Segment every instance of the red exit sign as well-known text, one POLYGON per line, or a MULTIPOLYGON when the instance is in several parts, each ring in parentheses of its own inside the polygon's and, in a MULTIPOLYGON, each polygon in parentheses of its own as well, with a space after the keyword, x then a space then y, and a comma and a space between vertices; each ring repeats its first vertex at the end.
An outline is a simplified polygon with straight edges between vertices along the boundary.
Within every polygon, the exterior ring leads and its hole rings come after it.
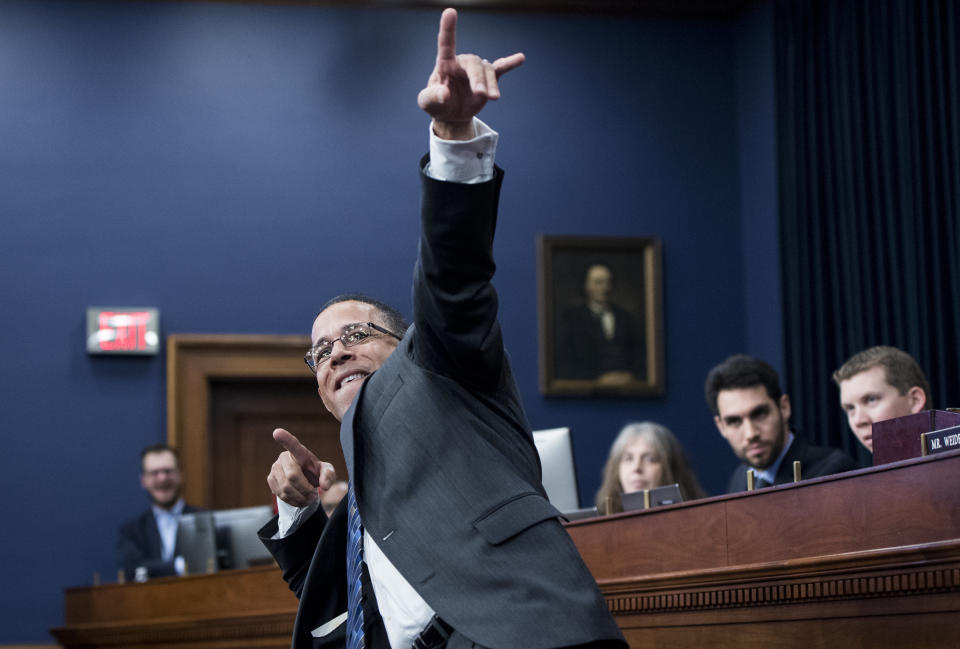
POLYGON ((157 354, 159 347, 159 314, 156 308, 123 308, 91 307, 87 309, 87 351, 91 354, 157 354))

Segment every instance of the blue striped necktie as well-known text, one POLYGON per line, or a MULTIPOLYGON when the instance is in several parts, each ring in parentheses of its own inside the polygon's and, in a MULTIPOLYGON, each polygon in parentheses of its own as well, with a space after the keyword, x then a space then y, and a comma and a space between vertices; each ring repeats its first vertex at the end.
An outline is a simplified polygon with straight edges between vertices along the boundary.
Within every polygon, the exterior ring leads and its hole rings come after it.
POLYGON ((361 584, 361 566, 363 558, 362 539, 363 534, 353 486, 351 481, 348 491, 347 580, 348 614, 346 632, 347 636, 346 649, 364 649, 365 643, 363 624, 362 595, 361 584))

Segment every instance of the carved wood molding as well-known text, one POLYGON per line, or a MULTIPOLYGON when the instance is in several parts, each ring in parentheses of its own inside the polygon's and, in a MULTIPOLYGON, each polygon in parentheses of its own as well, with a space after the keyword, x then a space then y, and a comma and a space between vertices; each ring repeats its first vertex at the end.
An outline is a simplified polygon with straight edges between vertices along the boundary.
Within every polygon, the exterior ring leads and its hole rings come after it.
POLYGON ((196 619, 177 621, 167 619, 149 623, 79 625, 53 630, 54 635, 62 645, 74 647, 85 646, 136 648, 166 646, 199 647, 207 644, 218 647, 267 647, 271 646, 288 647, 293 629, 294 613, 289 612, 268 615, 221 618, 196 619))
POLYGON ((220 335, 178 334, 167 337, 167 442, 179 449, 184 477, 184 497, 190 503, 201 506, 210 506, 211 490, 208 452, 210 446, 209 417, 210 381, 220 378, 276 378, 304 376, 307 370, 301 358, 311 342, 306 335, 220 335))
POLYGON ((796 581, 792 583, 759 584, 747 587, 737 586, 697 591, 688 591, 630 596, 624 595, 607 597, 608 606, 615 615, 658 612, 712 609, 805 603, 844 599, 861 599, 869 597, 898 596, 960 591, 960 568, 836 579, 825 581, 796 581))
POLYGON ((960 541, 949 541, 920 546, 858 553, 791 562, 713 571, 705 575, 702 571, 695 576, 684 573, 616 584, 600 584, 609 608, 617 616, 658 613, 679 613, 697 611, 820 603, 830 601, 907 597, 960 592, 960 541))

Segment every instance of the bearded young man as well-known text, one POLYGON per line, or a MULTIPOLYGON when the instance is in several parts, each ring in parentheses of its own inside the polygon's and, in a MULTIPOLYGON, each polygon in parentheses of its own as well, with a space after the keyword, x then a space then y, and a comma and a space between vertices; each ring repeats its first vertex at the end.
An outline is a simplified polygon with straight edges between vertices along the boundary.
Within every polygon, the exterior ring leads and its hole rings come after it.
POLYGON ((803 479, 808 479, 855 469, 857 465, 851 458, 837 449, 810 445, 804 436, 790 430, 789 423, 791 412, 790 397, 782 392, 776 370, 764 361, 744 355, 733 355, 712 369, 706 378, 705 393, 707 403, 714 415, 714 423, 742 464, 732 473, 726 492, 731 493, 747 490, 746 470, 753 471, 756 488, 793 482, 793 462, 799 460, 803 479))

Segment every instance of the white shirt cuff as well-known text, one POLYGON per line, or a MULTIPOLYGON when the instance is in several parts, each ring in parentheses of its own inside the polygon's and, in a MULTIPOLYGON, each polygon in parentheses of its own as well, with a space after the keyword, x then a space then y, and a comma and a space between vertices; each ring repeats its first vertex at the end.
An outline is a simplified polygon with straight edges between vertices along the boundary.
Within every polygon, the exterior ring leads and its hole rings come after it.
POLYGON ((281 539, 286 537, 296 531, 302 523, 315 513, 319 507, 320 503, 319 499, 304 507, 299 508, 291 505, 277 498, 278 508, 278 531, 271 539, 281 539))
POLYGON ((470 184, 484 182, 491 179, 494 173, 494 161, 499 134, 475 116, 473 123, 476 136, 469 140, 442 140, 433 132, 432 125, 428 127, 430 134, 430 161, 424 170, 427 175, 437 180, 470 184))

